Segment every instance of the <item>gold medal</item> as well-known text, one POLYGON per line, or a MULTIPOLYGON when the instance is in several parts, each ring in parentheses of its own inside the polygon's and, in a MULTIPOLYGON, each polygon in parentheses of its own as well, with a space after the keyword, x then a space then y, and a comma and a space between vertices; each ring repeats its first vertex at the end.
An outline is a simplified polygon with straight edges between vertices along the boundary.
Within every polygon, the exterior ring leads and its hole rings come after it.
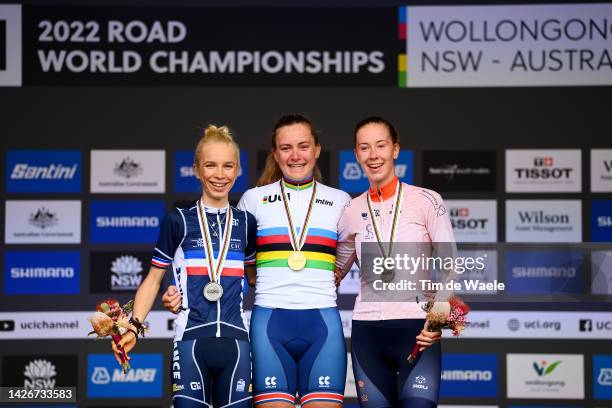
POLYGON ((284 207, 289 229, 289 235, 291 244, 293 251, 288 257, 287 262, 290 269, 296 272, 305 268, 307 260, 305 254, 301 250, 306 240, 308 225, 313 206, 316 200, 316 191, 317 183, 313 182, 313 189, 309 204, 302 227, 298 238, 288 204, 288 198, 284 189, 283 181, 281 178, 280 183, 281 192, 283 199, 284 207))
POLYGON ((294 271, 298 271, 303 270, 305 266, 307 261, 306 257, 303 252, 298 251, 294 251, 289 255, 288 260, 287 259, 289 268, 293 270, 294 271))
POLYGON ((223 295, 223 290, 222 286, 218 283, 214 282, 210 282, 204 287, 203 292, 203 294, 206 299, 212 302, 215 302, 219 300, 223 295))

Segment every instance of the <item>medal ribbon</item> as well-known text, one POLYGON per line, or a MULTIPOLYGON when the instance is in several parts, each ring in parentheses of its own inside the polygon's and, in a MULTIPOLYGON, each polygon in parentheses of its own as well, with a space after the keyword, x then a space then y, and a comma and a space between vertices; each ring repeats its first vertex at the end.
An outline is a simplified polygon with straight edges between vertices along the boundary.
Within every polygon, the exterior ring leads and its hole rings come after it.
MULTIPOLYGON (((383 256, 386 257, 390 256, 391 254, 399 217, 402 198, 402 184, 398 179, 398 186, 396 189, 394 200, 395 204, 393 219, 393 223, 389 226, 390 230, 388 236, 389 248, 386 254, 382 242, 384 242, 381 238, 374 211, 373 210, 370 194, 367 192, 367 203, 377 241, 383 256)), ((382 200, 381 198, 380 218, 383 218, 382 200)))
POLYGON ((204 252, 209 264, 209 276, 212 282, 219 283, 223 269, 223 265, 228 252, 230 239, 232 230, 233 216, 231 206, 228 206, 228 209, 226 213, 226 223, 223 236, 221 233, 221 227, 219 224, 219 243, 223 242, 222 246, 219 247, 219 251, 217 259, 214 259, 214 254, 211 237, 209 234, 209 227, 206 214, 199 199, 198 201, 198 205, 200 220, 200 228, 202 236, 204 239, 204 252))
POLYGON ((313 183, 313 189, 308 208, 303 225, 301 231, 300 236, 298 241, 297 234, 294 228, 294 224, 291 215, 286 194, 285 192, 283 178, 278 182, 280 182, 280 187, 283 199, 284 206, 289 226, 290 235, 289 235, 292 247, 296 251, 300 251, 304 244, 306 236, 306 231, 307 227, 315 200, 317 183, 315 180, 313 183))

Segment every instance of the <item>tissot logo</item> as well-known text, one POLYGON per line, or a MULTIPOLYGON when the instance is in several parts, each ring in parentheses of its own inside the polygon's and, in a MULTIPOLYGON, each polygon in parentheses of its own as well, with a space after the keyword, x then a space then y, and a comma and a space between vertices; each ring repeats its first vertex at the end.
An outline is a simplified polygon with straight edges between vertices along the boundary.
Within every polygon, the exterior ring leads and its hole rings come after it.
POLYGON ((581 152, 577 149, 571 150, 506 150, 506 192, 581 192, 581 152))
POLYGON ((165 150, 91 150, 91 193, 163 193, 165 189, 165 150))
POLYGON ((55 355, 31 355, 27 356, 17 355, 18 356, 10 355, 2 358, 2 386, 22 387, 29 389, 52 389, 58 387, 74 387, 77 383, 77 375, 78 369, 77 360, 77 356, 55 355))
POLYGON ((496 200, 447 200, 446 204, 449 210, 449 214, 457 242, 497 242, 497 221, 496 200))
POLYGON ((81 151, 28 150, 8 150, 7 155, 7 192, 29 192, 33 193, 52 192, 81 192, 81 168, 82 166, 81 151))
POLYGON ((137 289, 144 277, 144 273, 150 263, 150 253, 146 252, 131 252, 93 252, 90 257, 90 288, 92 293, 104 293, 120 291, 133 291, 137 289))
POLYGON ((423 187, 443 192, 452 192, 475 191, 481 192, 490 191, 496 191, 496 151, 424 151, 423 156, 423 187))

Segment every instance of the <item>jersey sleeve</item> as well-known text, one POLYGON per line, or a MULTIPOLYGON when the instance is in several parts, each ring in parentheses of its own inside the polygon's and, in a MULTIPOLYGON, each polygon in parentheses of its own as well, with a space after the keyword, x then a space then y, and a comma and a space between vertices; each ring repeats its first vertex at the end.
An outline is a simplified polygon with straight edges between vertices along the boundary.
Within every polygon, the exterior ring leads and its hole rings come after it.
POLYGON ((237 206, 237 208, 243 211, 251 213, 256 219, 257 215, 257 199, 256 188, 253 188, 246 191, 241 198, 237 206))
POLYGON ((257 224, 255 217, 249 212, 245 210, 246 218, 246 238, 245 257, 245 261, 244 261, 246 265, 255 265, 256 261, 256 246, 257 224))
POLYGON ((151 265, 165 270, 172 262, 175 253, 183 239, 185 234, 185 226, 183 217, 178 209, 175 209, 167 213, 161 225, 159 237, 152 256, 151 265))
POLYGON ((355 224, 351 216, 353 210, 351 207, 351 201, 348 201, 345 205, 338 223, 338 238, 336 252, 336 269, 340 270, 343 276, 348 272, 356 258, 355 243, 355 232, 353 226, 355 224))
POLYGON ((442 198, 438 193, 432 192, 432 196, 434 197, 434 201, 427 211, 426 220, 426 226, 432 241, 433 242, 455 242, 455 240, 452 226, 447 209, 442 198))

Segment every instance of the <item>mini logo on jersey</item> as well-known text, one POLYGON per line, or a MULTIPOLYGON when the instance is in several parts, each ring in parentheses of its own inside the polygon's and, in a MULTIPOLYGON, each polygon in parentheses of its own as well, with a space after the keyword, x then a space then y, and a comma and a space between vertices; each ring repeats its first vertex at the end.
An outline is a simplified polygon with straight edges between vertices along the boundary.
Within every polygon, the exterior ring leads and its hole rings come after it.
POLYGON ((29 224, 37 227, 43 229, 56 225, 59 221, 56 213, 52 213, 51 211, 44 207, 40 207, 35 213, 31 213, 29 220, 29 224))
POLYGON ((424 376, 420 376, 420 375, 416 377, 415 378, 415 383, 413 384, 413 388, 416 388, 426 390, 428 389, 428 386, 426 384, 426 379, 424 376))
POLYGON ((52 389, 55 385, 56 368, 49 360, 37 359, 30 362, 25 366, 24 375, 25 377, 23 387, 29 389, 52 389))
POLYGON ((266 388, 275 388, 277 385, 276 380, 278 379, 274 376, 272 377, 265 377, 264 383, 265 383, 266 388))
POLYGON ((196 239, 192 239, 192 241, 194 244, 194 246, 202 248, 204 247, 204 243, 203 238, 198 238, 196 239))
POLYGON ((110 375, 106 367, 101 367, 97 366, 99 367, 95 367, 91 376, 91 380, 93 384, 101 385, 110 383, 110 375))
POLYGON ((319 379, 319 386, 328 388, 330 385, 330 376, 320 376, 319 379))
POLYGON ((236 392, 244 392, 246 384, 244 380, 243 379, 239 379, 236 384, 236 392))
POLYGON ((177 384, 173 384, 172 387, 173 392, 176 392, 184 390, 184 385, 177 384))
POLYGON ((143 270, 142 263, 135 256, 125 255, 119 257, 112 262, 111 271, 113 274, 111 277, 111 288, 115 290, 119 289, 124 290, 137 289, 143 279, 141 273, 143 270))
POLYGON ((190 386, 191 390, 201 390, 202 388, 202 386, 200 382, 190 382, 190 386))
POLYGON ((113 171, 116 174, 127 179, 140 175, 144 171, 140 163, 138 163, 129 157, 125 157, 121 162, 115 164, 113 171))

